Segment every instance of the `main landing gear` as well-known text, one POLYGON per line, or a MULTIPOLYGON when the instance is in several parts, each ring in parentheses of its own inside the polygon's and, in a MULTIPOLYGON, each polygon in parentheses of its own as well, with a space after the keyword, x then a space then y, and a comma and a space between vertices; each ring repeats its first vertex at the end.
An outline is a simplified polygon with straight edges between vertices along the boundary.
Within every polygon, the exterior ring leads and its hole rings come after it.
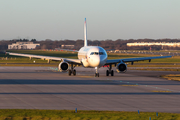
POLYGON ((109 76, 110 73, 112 77, 113 75, 114 77, 114 71, 110 69, 113 69, 112 68, 112 64, 111 66, 110 64, 108 68, 109 70, 106 71, 106 76, 109 76))
POLYGON ((99 77, 98 69, 99 68, 95 67, 96 71, 95 73, 95 77, 99 77))
POLYGON ((68 74, 70 77, 72 73, 75 77, 76 73, 76 70, 73 68, 77 67, 72 65, 74 64, 71 64, 71 69, 68 70, 68 74))

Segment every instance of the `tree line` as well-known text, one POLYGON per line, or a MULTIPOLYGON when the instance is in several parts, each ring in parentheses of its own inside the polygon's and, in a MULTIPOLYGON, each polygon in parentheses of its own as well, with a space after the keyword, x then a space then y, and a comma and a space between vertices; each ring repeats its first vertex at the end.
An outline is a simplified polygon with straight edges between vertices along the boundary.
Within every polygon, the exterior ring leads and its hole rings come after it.
MULTIPOLYGON (((118 40, 88 40, 88 45, 93 46, 100 46, 107 50, 143 50, 149 50, 150 48, 149 46, 135 46, 129 47, 128 48, 127 43, 142 42, 180 42, 180 39, 144 39, 130 39, 126 40, 120 39, 116 39, 118 40)), ((24 39, 15 39, 11 40, 1 40, 0 43, 0 49, 2 50, 6 50, 8 49, 8 45, 17 42, 26 42, 30 41, 35 43, 39 43, 41 45, 35 48, 38 49, 49 49, 62 48, 62 45, 73 45, 75 46, 70 48, 66 47, 63 47, 63 49, 72 49, 79 50, 84 44, 84 40, 79 40, 81 39, 75 40, 51 40, 49 39, 37 41, 36 39, 30 39, 32 40, 24 39)), ((180 47, 173 47, 163 46, 163 49, 170 50, 180 50, 180 47)), ((161 50, 162 48, 162 46, 151 46, 151 51, 152 50, 161 50)))

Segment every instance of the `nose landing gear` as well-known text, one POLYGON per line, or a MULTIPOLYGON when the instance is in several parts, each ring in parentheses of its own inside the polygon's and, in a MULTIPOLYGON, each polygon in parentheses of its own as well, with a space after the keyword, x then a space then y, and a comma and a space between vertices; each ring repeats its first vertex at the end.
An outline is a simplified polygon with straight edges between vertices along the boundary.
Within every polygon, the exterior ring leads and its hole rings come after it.
POLYGON ((108 68, 109 70, 106 71, 106 76, 109 76, 110 73, 112 77, 113 75, 114 77, 114 71, 110 69, 113 69, 112 68, 112 64, 111 66, 110 64, 108 68))
POLYGON ((99 77, 98 69, 99 68, 95 67, 96 70, 95 77, 99 77))

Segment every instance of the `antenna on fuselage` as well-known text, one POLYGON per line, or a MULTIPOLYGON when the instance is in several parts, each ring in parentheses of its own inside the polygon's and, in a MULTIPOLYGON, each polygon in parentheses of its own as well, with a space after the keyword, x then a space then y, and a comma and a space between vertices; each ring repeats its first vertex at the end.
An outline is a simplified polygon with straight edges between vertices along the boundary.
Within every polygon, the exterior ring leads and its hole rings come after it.
POLYGON ((87 43, 87 30, 86 19, 85 17, 84 30, 84 46, 88 46, 87 43))

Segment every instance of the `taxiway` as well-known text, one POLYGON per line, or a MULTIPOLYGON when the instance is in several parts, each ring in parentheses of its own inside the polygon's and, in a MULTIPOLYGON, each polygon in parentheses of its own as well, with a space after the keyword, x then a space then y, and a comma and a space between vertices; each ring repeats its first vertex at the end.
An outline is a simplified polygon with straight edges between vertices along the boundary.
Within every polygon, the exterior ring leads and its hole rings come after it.
POLYGON ((105 70, 108 68, 102 68, 99 70, 100 74, 99 78, 94 77, 94 69, 92 68, 87 69, 80 67, 76 68, 77 72, 77 76, 68 76, 67 73, 62 73, 58 72, 56 68, 46 67, 0 67, 0 109, 48 109, 73 110, 76 108, 79 110, 102 110, 125 111, 137 111, 137 110, 149 112, 173 112, 180 113, 180 82, 176 81, 170 81, 159 77, 160 75, 171 74, 175 74, 180 72, 170 72, 166 71, 162 72, 156 71, 147 71, 129 70, 125 73, 119 73, 115 72, 115 76, 111 77, 112 76, 106 77, 105 74, 105 70))

